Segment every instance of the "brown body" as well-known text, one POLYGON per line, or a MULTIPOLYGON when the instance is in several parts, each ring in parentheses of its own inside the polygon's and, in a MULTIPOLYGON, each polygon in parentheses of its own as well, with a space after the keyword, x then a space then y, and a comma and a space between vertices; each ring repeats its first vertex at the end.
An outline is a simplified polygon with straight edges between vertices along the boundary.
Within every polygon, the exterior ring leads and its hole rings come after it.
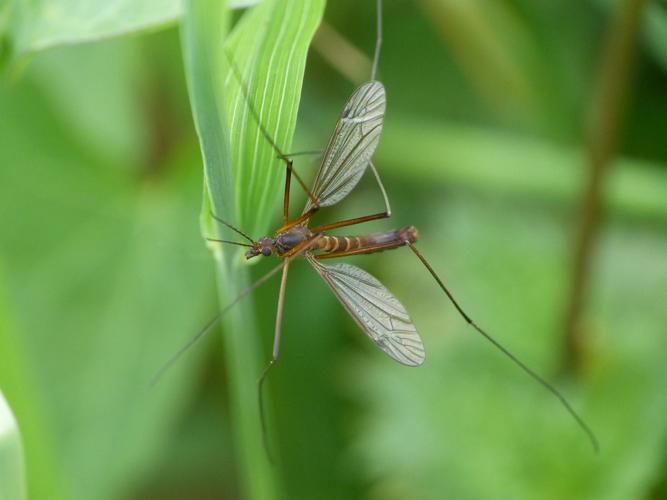
POLYGON ((349 255, 373 253, 396 248, 417 242, 418 235, 415 226, 409 226, 399 229, 370 235, 356 236, 337 236, 329 235, 323 232, 314 231, 303 225, 294 225, 286 231, 278 233, 275 238, 266 237, 260 238, 246 254, 248 259, 260 254, 268 256, 275 252, 281 257, 291 257, 298 251, 312 250, 325 252, 317 255, 318 260, 349 255))
POLYGON ((297 248, 301 250, 306 246, 310 250, 318 250, 326 253, 316 255, 321 259, 337 256, 370 253, 401 247, 408 243, 413 243, 417 241, 417 229, 413 226, 409 226, 399 229, 370 235, 356 236, 334 236, 323 233, 314 232, 305 226, 297 225, 282 233, 278 233, 275 239, 266 237, 259 240, 259 248, 248 253, 256 254, 261 253, 265 255, 274 251, 281 257, 291 256, 297 248))
POLYGON ((417 229, 413 226, 408 226, 400 229, 370 235, 358 236, 344 236, 340 237, 328 235, 321 236, 317 241, 318 249, 327 253, 317 256, 320 258, 327 258, 334 255, 339 256, 342 254, 351 255, 363 253, 372 253, 404 246, 407 242, 412 243, 417 242, 417 229))

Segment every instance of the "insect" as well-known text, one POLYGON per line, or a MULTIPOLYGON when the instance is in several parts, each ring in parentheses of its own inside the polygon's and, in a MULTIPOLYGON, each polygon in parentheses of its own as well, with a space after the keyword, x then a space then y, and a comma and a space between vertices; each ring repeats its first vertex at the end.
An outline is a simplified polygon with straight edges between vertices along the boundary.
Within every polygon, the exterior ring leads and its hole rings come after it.
POLYGON ((279 358, 283 313, 288 272, 293 261, 305 259, 324 281, 357 324, 382 351, 399 363, 410 366, 422 365, 426 356, 423 342, 406 308, 380 281, 359 267, 346 263, 326 263, 331 259, 408 247, 430 273, 438 285, 467 323, 558 399, 587 435, 596 451, 599 447, 595 435, 559 391, 528 367, 472 320, 459 304, 431 265, 416 247, 418 231, 412 226, 370 235, 333 236, 329 231, 391 217, 391 210, 388 197, 372 158, 380 140, 386 107, 385 87, 376 79, 381 43, 381 0, 378 0, 378 31, 371 80, 356 89, 345 105, 323 153, 313 186, 309 189, 295 170, 290 156, 283 153, 262 125, 240 77, 231 60, 231 66, 239 81, 250 110, 262 134, 285 164, 286 172, 284 191, 282 226, 273 234, 254 239, 213 213, 213 218, 245 239, 245 243, 209 238, 210 241, 248 247, 246 258, 277 256, 281 263, 245 290, 165 365, 158 376, 217 322, 223 314, 244 297, 276 274, 281 273, 272 355, 258 382, 262 428, 266 437, 262 389, 268 374, 279 358), (318 210, 338 204, 353 190, 367 169, 371 170, 382 195, 385 207, 382 212, 314 227, 309 226, 310 219, 318 210), (293 176, 306 193, 307 201, 301 214, 290 221, 289 214, 290 188, 293 176))

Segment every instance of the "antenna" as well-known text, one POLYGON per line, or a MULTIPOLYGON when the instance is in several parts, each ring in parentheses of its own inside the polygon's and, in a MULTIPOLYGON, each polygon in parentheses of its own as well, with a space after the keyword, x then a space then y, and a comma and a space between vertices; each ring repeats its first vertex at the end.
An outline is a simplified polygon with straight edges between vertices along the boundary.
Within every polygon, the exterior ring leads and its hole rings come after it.
POLYGON ((231 244, 241 246, 253 248, 253 245, 228 240, 220 239, 208 238, 207 236, 206 240, 210 242, 214 242, 231 244))
MULTIPOLYGON (((215 220, 221 223, 243 237, 251 243, 254 243, 254 240, 249 236, 245 233, 239 229, 228 223, 221 218, 216 215, 211 211, 210 214, 215 220)), ((253 246, 251 245, 244 245, 247 246, 253 246)), ((231 242, 229 243, 233 243, 235 242, 231 242)))

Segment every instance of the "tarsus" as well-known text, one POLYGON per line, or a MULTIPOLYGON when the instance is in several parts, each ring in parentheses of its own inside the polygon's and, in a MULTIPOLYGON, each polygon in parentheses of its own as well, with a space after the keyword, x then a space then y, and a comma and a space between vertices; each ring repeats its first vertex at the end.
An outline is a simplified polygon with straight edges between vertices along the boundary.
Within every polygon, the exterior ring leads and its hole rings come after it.
POLYGON ((258 395, 259 413, 262 436, 263 443, 267 457, 270 463, 275 463, 274 458, 270 444, 268 434, 268 429, 266 419, 266 412, 264 404, 263 389, 264 383, 270 370, 276 362, 276 360, 272 358, 263 370, 258 382, 258 395))

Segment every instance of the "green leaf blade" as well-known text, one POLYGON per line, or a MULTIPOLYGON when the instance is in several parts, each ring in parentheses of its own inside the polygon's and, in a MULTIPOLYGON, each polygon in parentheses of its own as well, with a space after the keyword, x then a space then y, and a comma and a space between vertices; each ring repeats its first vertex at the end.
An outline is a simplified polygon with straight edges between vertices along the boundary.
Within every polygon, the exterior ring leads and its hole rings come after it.
MULTIPOLYGON (((179 20, 182 14, 181 0, 139 0, 80 1, 72 0, 16 0, 0 7, 0 37, 5 30, 11 42, 11 51, 10 58, 15 62, 34 53, 60 46, 93 42, 166 27, 179 20)), ((244 8, 261 0, 230 0, 229 4, 230 8, 244 8)))
MULTIPOLYGON (((256 109, 262 124, 284 152, 288 151, 295 125, 308 46, 323 13, 324 1, 288 2, 267 1, 245 14, 223 46, 219 43, 227 30, 224 7, 214 3, 188 1, 182 29, 183 49, 193 112, 204 161, 205 190, 201 224, 206 234, 217 229, 226 240, 232 232, 213 223, 209 214, 210 208, 218 216, 256 238, 260 229, 265 231, 271 221, 285 168, 262 133, 245 97, 243 86, 247 86, 252 106, 256 109), (242 82, 234 74, 227 55, 240 70, 242 82)), ((255 325, 254 311, 247 298, 223 318, 225 353, 228 374, 233 432, 244 493, 248 498, 279 499, 281 490, 275 469, 269 464, 260 431, 256 381, 268 357, 261 349, 260 337, 255 325)), ((218 262, 217 272, 222 306, 235 298, 251 282, 247 270, 239 264, 237 247, 226 253, 218 246, 213 246, 218 262)))
MULTIPOLYGON (((306 2, 283 2, 267 1, 250 12, 239 24, 226 43, 226 49, 240 70, 253 107, 267 132, 283 153, 289 153, 296 122, 308 45, 322 17, 324 0, 313 0, 306 2)), ((277 158, 277 153, 263 136, 235 76, 228 73, 225 80, 225 101, 231 128, 232 162, 235 183, 237 223, 255 238, 267 231, 270 222, 274 220, 283 183, 285 168, 284 162, 277 158)))
POLYGON ((13 8, 10 25, 10 34, 13 41, 13 53, 15 58, 34 52, 61 45, 68 45, 94 41, 139 31, 163 25, 174 21, 180 13, 180 2, 176 0, 161 1, 157 0, 144 0, 137 2, 130 0, 112 0, 108 2, 90 2, 42 0, 38 1, 17 0, 13 8))
POLYGON ((24 464, 23 466, 23 449, 20 434, 14 417, 10 408, 1 391, 0 392, 0 484, 3 486, 0 489, 0 500, 20 500, 26 498, 25 493, 24 464))

